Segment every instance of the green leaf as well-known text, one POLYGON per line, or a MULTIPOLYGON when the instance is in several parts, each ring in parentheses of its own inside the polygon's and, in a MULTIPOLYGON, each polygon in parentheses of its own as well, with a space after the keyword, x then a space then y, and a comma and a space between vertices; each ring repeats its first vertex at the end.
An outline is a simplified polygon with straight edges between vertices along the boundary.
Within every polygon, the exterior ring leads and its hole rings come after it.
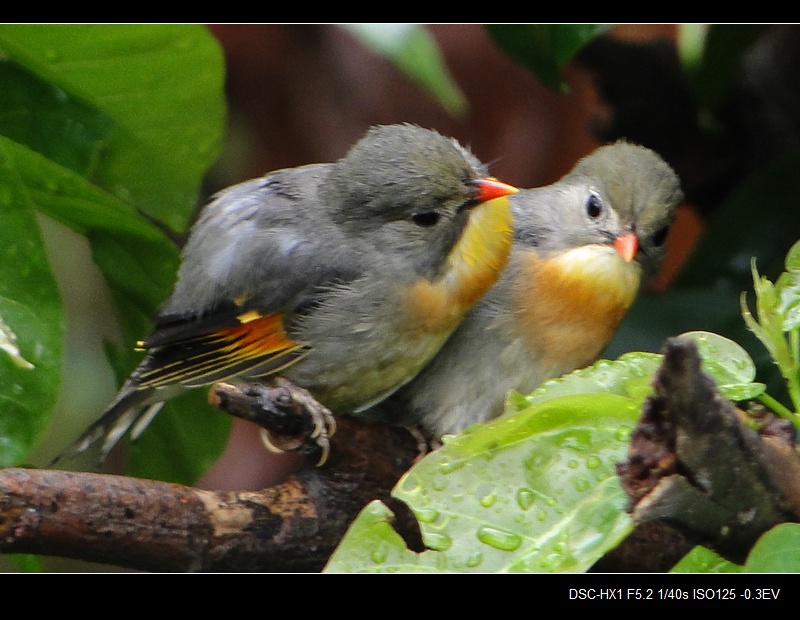
MULTIPOLYGON (((590 366, 549 381, 527 396, 512 392, 507 400, 507 410, 514 411, 561 396, 574 394, 611 393, 630 398, 640 406, 652 392, 651 383, 654 372, 662 362, 662 355, 648 352, 628 352, 613 360, 601 359, 590 366)), ((690 338, 696 342, 703 360, 703 369, 711 375, 724 395, 733 400, 746 400, 760 395, 765 389, 764 384, 752 382, 756 372, 754 363, 744 348, 729 339, 717 334, 697 331, 684 333, 680 336, 690 338)))
POLYGON ((29 370, 36 367, 28 361, 20 354, 17 342, 17 336, 2 319, 0 315, 0 351, 9 356, 12 362, 18 367, 29 370))
MULTIPOLYGON (((0 207, 4 221, 0 236, 4 253, 0 283, 0 317, 16 337, 19 355, 35 367, 27 370, 6 355, 0 357, 0 465, 20 462, 46 427, 57 396, 64 331, 63 310, 35 219, 42 213, 88 237, 94 259, 109 284, 125 336, 125 345, 114 352, 118 370, 130 371, 136 360, 131 351, 134 340, 147 334, 153 309, 169 294, 178 262, 178 251, 163 231, 139 214, 141 210, 177 229, 183 229, 195 211, 203 174, 215 158, 224 126, 223 64, 220 47, 205 27, 194 25, 105 25, 1 24, 0 31, 0 207)), ((197 423, 208 435, 196 443, 205 453, 193 453, 192 473, 224 444, 226 434, 197 423)))
MULTIPOLYGON (((651 383, 654 372, 662 362, 662 355, 648 352, 632 352, 621 355, 616 361, 601 359, 590 366, 549 381, 529 395, 525 396, 512 392, 507 403, 508 410, 517 410, 561 396, 572 394, 613 393, 630 398, 640 406, 652 392, 651 383)), ((764 384, 751 381, 756 375, 755 364, 743 347, 729 339, 715 333, 696 331, 679 335, 696 341, 702 360, 702 367, 715 381, 721 392, 730 399, 736 401, 751 399, 763 393, 765 388, 764 384)))
POLYGON ((786 271, 780 275, 775 284, 775 291, 778 298, 776 310, 782 321, 782 328, 784 332, 789 332, 800 326, 800 270, 786 271))
POLYGON ((756 369, 748 353, 739 345, 731 340, 717 334, 701 331, 682 333, 681 338, 689 339, 695 342, 702 359, 703 369, 713 375, 720 384, 749 383, 755 378, 756 369))
POLYGON ((0 145, 15 168, 13 175, 3 175, 18 184, 28 197, 27 205, 32 214, 40 212, 67 225, 88 237, 93 251, 93 257, 104 276, 118 305, 119 313, 129 344, 143 336, 149 329, 146 324, 132 319, 143 314, 149 316, 153 309, 170 293, 178 263, 178 249, 160 230, 143 218, 131 208, 95 186, 82 176, 62 167, 24 146, 0 137, 0 145))
MULTIPOLYGON (((71 147, 74 161, 90 165, 93 181, 122 200, 131 203, 179 231, 186 228, 197 202, 200 179, 216 156, 222 136, 224 108, 222 52, 212 35, 203 26, 174 24, 112 25, 0 24, 0 54, 39 78, 40 88, 52 95, 31 112, 38 120, 44 115, 50 124, 62 129, 58 136, 69 142, 71 129, 85 143, 81 149, 71 147), (63 97, 68 103, 58 108, 51 99, 63 97), (83 160, 73 151, 83 152, 83 160)), ((48 140, 35 139, 40 130, 28 129, 17 132, 29 136, 28 146, 48 140)), ((45 156, 62 146, 45 146, 45 156)), ((26 84, 25 93, 31 93, 31 84, 26 84)))
POLYGON ((744 572, 753 573, 795 573, 800 572, 800 524, 792 523, 785 523, 776 526, 761 536, 751 550, 744 566, 744 572))
POLYGON ((94 171, 93 166, 98 159, 113 128, 113 120, 102 112, 18 64, 8 61, 0 63, 0 82, 6 86, 0 90, 0 135, 27 147, 59 165, 85 177, 91 176, 94 171))
POLYGON ((517 409, 523 401, 529 407, 560 396, 579 394, 610 393, 631 398, 640 405, 652 391, 649 386, 650 378, 661 363, 662 355, 644 352, 629 352, 612 361, 601 359, 588 367, 574 371, 562 377, 546 382, 531 394, 518 401, 517 409))
POLYGON ((702 369, 712 376, 723 395, 734 401, 740 401, 755 398, 764 392, 765 388, 764 384, 752 382, 756 375, 756 368, 754 362, 745 349, 735 342, 718 334, 701 331, 683 333, 680 337, 693 340, 697 345, 702 361, 702 369))
POLYGON ((496 44, 512 58, 527 67, 548 87, 558 92, 567 92, 567 87, 561 76, 561 69, 585 44, 605 31, 610 26, 603 24, 492 24, 485 27, 496 44))
POLYGON ((15 164, 13 172, 7 171, 3 178, 10 183, 16 183, 25 190, 31 209, 45 214, 63 223, 80 233, 86 235, 93 231, 102 232, 128 233, 147 240, 167 240, 160 230, 143 218, 132 208, 95 186, 83 176, 66 168, 25 146, 0 136, 0 145, 7 159, 15 164))
POLYGON ((786 257, 785 262, 785 266, 788 271, 800 271, 800 241, 797 241, 789 250, 786 257))
POLYGON ((25 554, 15 554, 11 556, 14 563, 19 569, 21 572, 30 573, 41 573, 43 564, 42 559, 40 556, 25 554))
POLYGON ((344 24, 340 26, 355 36, 368 48, 391 61, 410 78, 431 95, 450 113, 456 116, 461 116, 467 112, 468 103, 449 73, 437 43, 427 27, 416 24, 384 23, 386 24, 344 24))
MULTIPOLYGON (((399 481, 392 495, 409 505, 419 520, 425 543, 430 549, 411 563, 407 554, 394 555, 398 549, 380 551, 378 561, 372 556, 374 539, 348 533, 328 570, 362 570, 394 572, 409 568, 456 572, 583 572, 628 534, 633 527, 625 510, 627 499, 616 478, 615 464, 626 455, 629 433, 640 413, 633 400, 618 395, 602 393, 559 397, 488 423, 476 425, 422 460, 399 481)), ((374 525, 374 516, 366 515, 367 525, 374 525)), ((358 532, 365 523, 357 521, 358 532)))
MULTIPOLYGON (((760 340, 773 359, 786 383, 786 388, 796 411, 800 410, 800 334, 796 328, 786 329, 786 325, 792 325, 797 311, 797 283, 794 277, 797 273, 792 271, 782 273, 775 285, 767 278, 760 275, 756 267, 756 260, 752 259, 751 264, 753 286, 756 296, 756 317, 752 315, 747 304, 746 295, 742 293, 741 306, 742 318, 750 331, 760 340)), ((768 399, 767 404, 777 413, 792 420, 795 425, 800 427, 800 418, 770 396, 764 395, 761 400, 768 399)))
POLYGON ((701 546, 697 546, 679 561, 670 571, 672 573, 738 573, 742 571, 741 567, 723 558, 713 551, 701 546))
POLYGON ((439 572, 436 565, 437 553, 416 553, 407 549, 404 541, 392 526, 394 515, 388 507, 378 500, 374 500, 363 509, 348 529, 343 542, 332 555, 323 572, 336 573, 410 572, 439 572))
POLYGON ((46 427, 58 392, 64 331, 64 316, 59 292, 51 272, 47 255, 36 219, 36 198, 32 193, 24 175, 24 166, 6 140, 0 139, 0 211, 3 215, 0 230, 0 318, 14 338, 20 357, 33 367, 18 363, 7 355, 0 355, 0 467, 21 463, 46 427))

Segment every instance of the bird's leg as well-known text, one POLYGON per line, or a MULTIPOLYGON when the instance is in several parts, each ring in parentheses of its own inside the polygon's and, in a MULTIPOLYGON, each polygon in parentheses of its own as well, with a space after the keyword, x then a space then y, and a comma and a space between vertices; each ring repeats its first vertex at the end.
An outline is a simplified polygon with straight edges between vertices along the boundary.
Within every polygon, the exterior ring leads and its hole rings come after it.
POLYGON ((441 438, 433 436, 422 427, 417 425, 410 425, 404 427, 416 441, 418 455, 414 460, 414 465, 430 453, 438 449, 442 446, 441 438))
POLYGON ((281 377, 271 377, 263 383, 248 383, 236 384, 218 383, 210 391, 209 400, 214 406, 234 416, 254 422, 261 427, 261 437, 264 444, 270 451, 280 453, 290 451, 321 452, 316 466, 324 465, 328 457, 331 438, 337 428, 333 414, 316 400, 308 391, 281 377))

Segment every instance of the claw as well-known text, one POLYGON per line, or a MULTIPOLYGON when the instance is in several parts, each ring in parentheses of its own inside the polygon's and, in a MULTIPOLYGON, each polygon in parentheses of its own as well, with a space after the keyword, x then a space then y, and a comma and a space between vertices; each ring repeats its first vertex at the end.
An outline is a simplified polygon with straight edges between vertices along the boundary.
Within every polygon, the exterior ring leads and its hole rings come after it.
POLYGON ((321 453, 320 458, 316 464, 316 467, 320 467, 325 464, 328 458, 330 451, 330 447, 329 443, 326 438, 323 442, 318 442, 317 445, 321 448, 321 453))
POLYGON ((336 430, 336 422, 334 416, 326 409, 316 411, 316 415, 314 416, 315 428, 309 438, 314 439, 323 435, 330 439, 335 434, 336 430))
POLYGON ((309 434, 304 437, 287 437, 281 440, 264 428, 261 432, 261 439, 267 449, 273 452, 281 452, 297 450, 310 440, 314 442, 321 451, 321 456, 316 466, 321 466, 327 461, 330 451, 330 439, 336 431, 336 424, 334 416, 327 408, 322 405, 306 390, 281 377, 275 377, 271 382, 282 402, 284 408, 302 409, 312 418, 313 428, 309 434))
POLYGON ((281 377, 274 377, 266 384, 245 384, 235 385, 223 383, 216 384, 209 396, 210 403, 233 415, 260 425, 260 438, 264 446, 269 452, 277 454, 293 451, 308 452, 308 448, 318 447, 322 454, 316 466, 321 466, 327 461, 330 451, 330 439, 336 431, 336 422, 332 412, 322 405, 306 390, 281 377))
POLYGON ((269 431, 267 429, 261 428, 260 431, 260 436, 262 443, 267 450, 272 453, 277 454, 282 454, 286 452, 286 450, 282 449, 272 442, 269 431))
MULTIPOLYGON (((291 446, 281 447, 274 441, 269 429, 260 428, 260 438, 265 448, 270 452, 276 454, 282 454, 287 452, 296 450, 302 446, 304 442, 296 438, 291 444, 291 446)), ((319 439, 315 442, 317 446, 321 451, 321 455, 316 465, 318 467, 324 465, 328 458, 330 453, 330 444, 328 440, 329 435, 325 434, 320 434, 319 439)), ((311 436, 312 440, 317 437, 311 436)))

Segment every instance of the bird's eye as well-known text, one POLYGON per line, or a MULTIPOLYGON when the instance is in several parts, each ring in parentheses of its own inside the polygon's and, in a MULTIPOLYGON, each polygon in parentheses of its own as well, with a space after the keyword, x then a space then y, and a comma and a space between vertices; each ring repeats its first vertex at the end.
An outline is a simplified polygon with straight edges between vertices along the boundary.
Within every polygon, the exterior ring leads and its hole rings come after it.
POLYGON ((665 242, 667 238, 669 230, 669 226, 664 226, 654 233, 651 239, 653 245, 657 247, 662 246, 665 242))
POLYGON ((603 210, 603 204, 602 200, 599 195, 595 193, 591 193, 587 199, 586 204, 586 212, 589 217, 594 219, 598 217, 602 214, 603 210))
POLYGON ((424 227, 431 227, 437 224, 440 218, 440 215, 434 211, 415 212, 412 216, 412 221, 419 226, 424 227))

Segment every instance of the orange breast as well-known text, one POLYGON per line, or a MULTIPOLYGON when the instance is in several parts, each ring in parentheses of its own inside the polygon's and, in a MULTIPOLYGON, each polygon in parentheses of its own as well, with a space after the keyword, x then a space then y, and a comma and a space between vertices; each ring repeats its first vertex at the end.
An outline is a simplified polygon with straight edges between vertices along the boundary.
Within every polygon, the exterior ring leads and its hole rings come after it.
POLYGON ((584 366, 594 361, 612 337, 624 315, 632 303, 638 290, 640 275, 638 266, 624 261, 613 249, 602 246, 586 246, 543 261, 534 250, 525 252, 517 267, 519 271, 513 289, 516 325, 524 341, 550 366, 572 369, 584 366))
POLYGON ((409 317, 409 332, 425 333, 438 332, 448 332, 456 327, 463 315, 463 308, 455 307, 445 288, 426 280, 421 280, 414 284, 408 292, 405 298, 409 317))

